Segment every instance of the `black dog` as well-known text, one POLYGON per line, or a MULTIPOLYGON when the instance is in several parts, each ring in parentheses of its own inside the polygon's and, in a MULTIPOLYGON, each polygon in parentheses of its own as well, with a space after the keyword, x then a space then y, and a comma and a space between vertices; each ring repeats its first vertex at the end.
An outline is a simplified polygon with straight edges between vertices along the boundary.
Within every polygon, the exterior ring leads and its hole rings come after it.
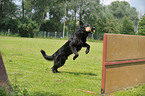
POLYGON ((62 66, 63 66, 69 55, 71 55, 73 53, 76 55, 73 57, 73 61, 74 60, 79 56, 78 51, 81 50, 82 47, 87 47, 86 52, 86 54, 88 54, 90 47, 91 46, 86 43, 86 39, 89 33, 94 33, 95 31, 95 27, 92 27, 88 24, 83 24, 82 20, 81 22, 80 20, 80 26, 78 30, 73 33, 73 34, 67 42, 59 49, 51 56, 46 55, 45 51, 43 50, 41 50, 41 52, 43 56, 46 60, 54 60, 54 66, 52 68, 53 73, 59 72, 58 71, 57 69, 62 66))

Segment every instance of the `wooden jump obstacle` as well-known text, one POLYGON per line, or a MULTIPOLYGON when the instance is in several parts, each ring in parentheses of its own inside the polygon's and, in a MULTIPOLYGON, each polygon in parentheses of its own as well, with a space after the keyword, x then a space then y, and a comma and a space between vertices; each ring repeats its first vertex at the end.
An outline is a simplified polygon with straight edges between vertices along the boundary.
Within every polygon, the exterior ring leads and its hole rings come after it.
POLYGON ((104 93, 111 93, 125 88, 134 86, 136 85, 145 83, 145 36, 128 35, 112 34, 104 34, 103 51, 103 55, 102 74, 102 78, 101 91, 102 95, 104 93))

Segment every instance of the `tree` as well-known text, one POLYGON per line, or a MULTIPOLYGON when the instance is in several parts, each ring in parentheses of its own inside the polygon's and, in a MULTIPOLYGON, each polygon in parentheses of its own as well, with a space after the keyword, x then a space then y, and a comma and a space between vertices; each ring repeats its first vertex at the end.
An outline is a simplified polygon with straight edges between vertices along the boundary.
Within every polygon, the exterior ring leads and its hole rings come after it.
POLYGON ((64 9, 65 7, 64 6, 65 2, 61 0, 53 0, 52 5, 49 11, 50 17, 49 15, 50 19, 54 19, 52 20, 57 23, 56 32, 57 30, 57 35, 60 35, 59 31, 60 33, 60 20, 63 18, 64 14, 64 9))
POLYGON ((106 18, 105 26, 104 29, 106 32, 104 33, 110 33, 119 34, 120 33, 121 25, 118 20, 119 19, 111 18, 106 18))
POLYGON ((53 32, 57 31, 55 30, 57 25, 53 20, 52 20, 44 20, 40 29, 42 31, 53 32), (50 25, 52 26, 49 26, 50 25))
POLYGON ((63 37, 64 39, 65 29, 65 25, 66 13, 66 8, 67 0, 64 1, 66 1, 65 4, 65 9, 64 16, 64 20, 63 33, 63 37))
POLYGON ((46 15, 46 14, 49 10, 49 5, 50 5, 52 1, 50 0, 25 0, 25 8, 26 6, 25 10, 26 8, 27 17, 28 17, 35 21, 39 24, 38 28, 39 30, 41 26, 44 19, 45 19, 46 15))
POLYGON ((1 0, 0 3, 0 20, 4 19, 5 18, 10 17, 11 18, 16 16, 16 13, 15 15, 17 8, 17 6, 14 2, 13 4, 13 0, 1 0))
POLYGON ((136 8, 132 7, 130 7, 130 4, 128 2, 124 1, 115 1, 111 3, 108 7, 115 18, 119 19, 121 22, 124 17, 128 17, 132 22, 133 20, 133 23, 136 27, 139 19, 138 18, 138 11, 137 13, 136 8))
POLYGON ((138 33, 136 34, 141 35, 145 35, 145 13, 140 20, 138 26, 138 33))
POLYGON ((29 17, 29 19, 25 17, 21 19, 25 20, 22 22, 20 20, 18 25, 19 31, 19 35, 22 37, 33 37, 34 36, 34 32, 35 34, 38 30, 38 23, 37 25, 36 21, 32 21, 29 17), (25 21, 25 22, 24 23, 24 21, 25 21))
POLYGON ((13 26, 16 25, 12 23, 14 22, 17 22, 16 18, 17 14, 17 6, 14 2, 13 4, 13 0, 1 0, 0 3, 0 29, 2 29, 6 30, 10 28, 13 28, 14 30, 17 29, 17 26, 13 26))
POLYGON ((67 6, 69 7, 67 8, 68 10, 67 10, 67 17, 68 17, 68 20, 67 20, 68 21, 68 25, 71 32, 71 28, 73 29, 74 32, 76 30, 76 23, 77 23, 77 14, 80 14, 78 13, 79 12, 79 7, 78 6, 79 6, 79 2, 80 2, 80 0, 70 0, 68 1, 67 6), (72 23, 72 22, 74 22, 72 23), (70 25, 70 24, 72 24, 70 25), (73 26, 72 26, 73 25, 73 26), (70 26, 71 26, 71 27, 70 26))
POLYGON ((126 17, 124 17, 123 20, 121 31, 121 34, 135 34, 133 23, 133 22, 126 17))

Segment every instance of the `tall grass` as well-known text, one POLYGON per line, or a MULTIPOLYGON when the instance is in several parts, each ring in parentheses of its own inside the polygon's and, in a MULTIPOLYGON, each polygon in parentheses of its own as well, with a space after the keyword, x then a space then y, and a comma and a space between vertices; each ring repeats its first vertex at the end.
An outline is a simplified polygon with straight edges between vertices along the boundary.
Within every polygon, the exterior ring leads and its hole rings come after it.
MULTIPOLYGON (((52 73, 51 68, 53 66, 53 62, 44 60, 41 55, 40 52, 41 49, 45 50, 49 55, 53 54, 56 50, 62 46, 67 40, 43 39, 35 38, 31 38, 9 37, 2 37, 1 35, 0 40, 0 50, 2 54, 5 65, 8 75, 11 84, 14 84, 15 78, 17 78, 17 83, 21 89, 27 89, 29 95, 34 96, 89 96, 93 96, 97 94, 93 94, 82 91, 80 90, 85 90, 100 93, 101 88, 102 64, 102 52, 103 46, 102 42, 89 42, 87 43, 91 45, 90 53, 86 55, 85 52, 86 49, 84 47, 79 53, 79 57, 74 61, 72 60, 74 55, 71 55, 66 62, 64 66, 58 69, 61 73, 57 73, 57 74, 52 73)), ((123 96, 137 96, 136 94, 143 96, 145 88, 145 85, 140 85, 138 87, 123 91, 121 91, 111 94, 113 95, 120 96, 118 95, 123 94, 123 96)))

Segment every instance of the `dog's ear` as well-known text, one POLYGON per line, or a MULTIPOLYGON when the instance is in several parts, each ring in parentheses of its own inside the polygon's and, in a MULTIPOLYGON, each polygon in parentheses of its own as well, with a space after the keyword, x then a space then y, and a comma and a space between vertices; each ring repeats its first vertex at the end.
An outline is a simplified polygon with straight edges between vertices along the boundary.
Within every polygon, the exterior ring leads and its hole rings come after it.
POLYGON ((82 21, 80 21, 79 24, 81 26, 83 26, 84 25, 82 21))

